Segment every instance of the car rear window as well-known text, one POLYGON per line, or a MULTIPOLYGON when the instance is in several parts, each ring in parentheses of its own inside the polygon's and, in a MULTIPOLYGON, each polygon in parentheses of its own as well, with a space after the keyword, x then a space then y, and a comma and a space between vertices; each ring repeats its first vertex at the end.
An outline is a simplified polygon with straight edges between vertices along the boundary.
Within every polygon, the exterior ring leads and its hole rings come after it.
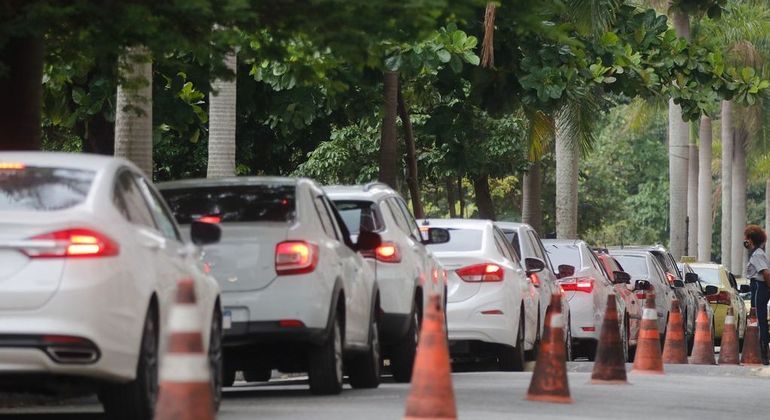
POLYGON ((565 245, 549 244, 544 246, 554 267, 557 267, 561 265, 567 265, 574 266, 578 271, 582 267, 582 263, 579 248, 575 245, 565 245))
POLYGON ((720 274, 719 270, 715 269, 705 268, 693 268, 694 272, 698 275, 701 281, 709 285, 713 285, 719 287, 723 286, 720 278, 720 274))
POLYGON ((455 252, 476 251, 481 249, 482 245, 483 231, 478 229, 448 228, 447 229, 450 233, 450 238, 449 242, 441 244, 433 244, 428 246, 433 252, 455 252))
POLYGON ((383 222, 377 208, 376 204, 370 201, 333 201, 351 235, 356 235, 361 231, 376 232, 383 229, 383 222))
POLYGON ((95 172, 86 170, 46 167, 32 167, 19 164, 12 165, 0 163, 0 211, 52 211, 68 209, 84 202, 87 197, 95 176, 95 172))
POLYGON ((188 224, 203 217, 216 217, 222 222, 285 222, 293 219, 295 214, 295 185, 248 185, 246 186, 225 186, 172 189, 163 189, 161 193, 180 224, 188 224))
POLYGON ((625 271, 633 277, 649 278, 649 272, 646 257, 642 256, 626 256, 620 255, 615 257, 619 263, 624 268, 624 272, 625 271))

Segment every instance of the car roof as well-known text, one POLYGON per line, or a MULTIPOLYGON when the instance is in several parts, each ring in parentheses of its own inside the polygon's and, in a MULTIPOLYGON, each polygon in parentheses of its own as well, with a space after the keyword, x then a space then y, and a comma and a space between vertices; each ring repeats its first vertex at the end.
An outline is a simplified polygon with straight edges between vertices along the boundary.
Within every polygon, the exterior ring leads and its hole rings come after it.
POLYGON ((342 185, 324 186, 323 188, 330 199, 345 200, 358 200, 367 199, 373 201, 392 196, 401 196, 394 190, 385 184, 379 183, 370 183, 362 185, 342 185))
POLYGON ((630 249, 626 248, 620 249, 610 248, 610 255, 617 256, 643 256, 652 258, 652 254, 648 250, 636 249, 630 249))
POLYGON ((570 245, 575 246, 579 246, 583 244, 587 244, 583 240, 579 239, 543 239, 542 242, 544 246, 553 245, 569 246, 570 245))
POLYGON ((514 229, 518 230, 518 229, 523 227, 526 228, 532 228, 529 224, 525 223, 518 222, 502 221, 494 221, 495 225, 496 225, 502 229, 514 229))
POLYGON ((483 229, 493 224, 492 220, 476 219, 462 219, 456 218, 454 219, 426 219, 420 222, 420 226, 431 226, 449 228, 483 229))
POLYGON ((646 252, 653 251, 668 252, 664 246, 659 244, 655 245, 632 245, 612 246, 607 249, 614 250, 631 250, 648 251, 646 252))
POLYGON ((39 166, 54 167, 72 169, 83 169, 96 171, 100 171, 116 165, 126 165, 137 168, 126 159, 111 156, 82 153, 48 152, 0 152, 0 162, 7 163, 11 162, 24 164, 28 166, 39 166))
POLYGON ((689 266, 693 269, 699 268, 710 269, 723 269, 724 267, 722 264, 710 262, 708 263, 702 262, 699 262, 695 263, 688 263, 689 266))
POLYGON ((197 178, 157 183, 157 189, 168 189, 211 187, 244 186, 253 185, 264 185, 287 186, 295 185, 301 181, 311 181, 303 178, 264 176, 242 176, 244 177, 206 178, 197 178))

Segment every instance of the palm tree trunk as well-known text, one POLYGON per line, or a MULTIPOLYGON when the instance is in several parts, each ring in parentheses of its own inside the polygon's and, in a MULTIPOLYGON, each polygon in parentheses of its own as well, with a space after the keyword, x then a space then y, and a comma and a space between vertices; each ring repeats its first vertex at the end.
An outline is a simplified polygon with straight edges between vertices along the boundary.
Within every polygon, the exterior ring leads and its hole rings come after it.
POLYGON ((496 220, 496 218, 494 206, 489 188, 489 179, 488 175, 478 175, 473 177, 473 182, 475 197, 480 219, 496 220))
POLYGON ((732 103, 729 101, 722 101, 721 114, 721 132, 722 150, 721 165, 722 213, 720 234, 721 242, 720 252, 721 256, 721 263, 726 267, 731 267, 731 236, 732 208, 731 204, 732 198, 732 174, 733 138, 732 115, 732 103))
POLYGON ((129 47, 120 59, 119 70, 126 85, 118 85, 116 104, 115 156, 127 158, 136 164, 147 176, 152 177, 153 171, 152 114, 152 64, 149 51, 146 47, 129 47))
POLYGON ((418 219, 425 217, 421 200, 419 182, 415 140, 408 107, 405 102, 400 84, 399 84, 397 100, 398 100, 398 113, 402 123, 404 134, 407 162, 407 183, 410 193, 414 215, 418 219))
POLYGON ((531 163, 529 171, 524 174, 523 184, 522 205, 522 221, 532 226, 538 233, 542 234, 542 205, 541 201, 542 183, 542 176, 541 161, 531 163))
POLYGON ((690 143, 689 148, 688 173, 687 213, 687 231, 686 255, 696 255, 698 248, 698 237, 699 227, 698 223, 699 219, 698 208, 699 193, 698 195, 699 155, 698 145, 690 143))
POLYGON ((706 262, 711 261, 712 231, 713 227, 712 210, 712 176, 711 172, 712 150, 712 126, 711 119, 706 116, 702 116, 700 121, 699 138, 700 139, 698 173, 698 198, 697 202, 698 214, 698 228, 697 253, 698 261, 702 261, 706 262))
POLYGON ((578 175, 579 153, 577 142, 570 140, 565 132, 565 124, 562 120, 563 116, 558 116, 556 124, 555 143, 556 175, 556 233, 558 239, 577 239, 578 175))
POLYGON ((0 75, 0 92, 3 92, 3 99, 0 103, 0 144, 0 150, 39 150, 41 145, 41 116, 42 82, 44 44, 42 37, 31 37, 27 38, 10 38, 0 49, 0 61, 8 67, 0 75))
POLYGON ((207 177, 212 178, 236 176, 236 109, 237 87, 237 55, 234 51, 225 55, 224 62, 225 66, 233 75, 232 80, 217 79, 212 82, 212 91, 209 96, 209 131, 207 177))
POLYGON ((384 108, 379 159, 379 181, 386 183, 395 189, 397 178, 397 159, 396 119, 397 111, 398 81, 398 73, 387 70, 384 74, 384 108))
POLYGON ((733 183, 732 194, 732 207, 731 262, 730 269, 734 274, 738 275, 742 273, 744 269, 744 262, 745 254, 743 244, 743 233, 746 223, 746 187, 747 181, 746 152, 746 140, 748 135, 744 128, 736 130, 733 154, 732 183, 733 183))
POLYGON ((466 211, 465 195, 462 183, 463 180, 463 176, 458 176, 457 181, 458 194, 459 206, 459 218, 466 218, 466 211))
POLYGON ((765 228, 766 232, 770 232, 770 179, 766 180, 765 197, 765 228))
POLYGON ((457 211, 455 206, 457 200, 455 194, 455 186, 454 181, 451 177, 447 177, 445 186, 446 190, 447 200, 450 218, 457 218, 457 211))

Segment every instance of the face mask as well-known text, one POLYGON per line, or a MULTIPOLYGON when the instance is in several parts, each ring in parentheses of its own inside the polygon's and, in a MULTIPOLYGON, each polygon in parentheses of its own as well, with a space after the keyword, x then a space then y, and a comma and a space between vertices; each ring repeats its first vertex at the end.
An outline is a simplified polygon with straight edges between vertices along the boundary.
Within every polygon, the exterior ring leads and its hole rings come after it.
POLYGON ((743 244, 746 249, 750 249, 752 248, 752 244, 749 240, 745 240, 744 239, 743 244))

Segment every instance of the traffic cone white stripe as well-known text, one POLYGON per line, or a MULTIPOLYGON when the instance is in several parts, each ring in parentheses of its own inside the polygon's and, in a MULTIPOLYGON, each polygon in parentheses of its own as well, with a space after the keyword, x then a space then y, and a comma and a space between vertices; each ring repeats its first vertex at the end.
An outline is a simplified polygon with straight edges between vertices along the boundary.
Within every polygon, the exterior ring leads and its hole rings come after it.
POLYGON ((192 304, 176 304, 170 311, 168 327, 171 332, 182 332, 180 333, 195 332, 200 333, 202 330, 202 323, 199 317, 200 316, 197 310, 196 305, 192 304))
POLYGON ((652 320, 656 320, 658 319, 656 310, 648 308, 645 308, 643 312, 643 317, 642 319, 652 320))
POLYGON ((178 354, 174 353, 167 356, 163 361, 160 372, 160 380, 164 382, 175 382, 179 383, 200 382, 206 383, 210 380, 208 359, 202 354, 178 354))
POLYGON ((564 328, 564 326, 563 317, 561 313, 556 313, 558 314, 552 314, 551 319, 551 327, 554 328, 564 328))
POLYGON ((731 316, 726 316, 725 320, 725 324, 735 324, 735 321, 734 316, 730 315, 731 316))

